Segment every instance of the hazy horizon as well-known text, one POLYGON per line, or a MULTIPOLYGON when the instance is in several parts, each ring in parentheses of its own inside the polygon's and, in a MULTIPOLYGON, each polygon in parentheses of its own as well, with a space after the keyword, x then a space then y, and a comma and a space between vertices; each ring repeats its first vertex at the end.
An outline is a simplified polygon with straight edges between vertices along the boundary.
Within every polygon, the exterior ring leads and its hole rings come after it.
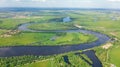
POLYGON ((75 1, 69 0, 0 0, 0 7, 4 8, 5 7, 25 7, 40 8, 102 8, 115 9, 119 9, 120 7, 119 8, 120 4, 120 0, 73 0, 75 1))

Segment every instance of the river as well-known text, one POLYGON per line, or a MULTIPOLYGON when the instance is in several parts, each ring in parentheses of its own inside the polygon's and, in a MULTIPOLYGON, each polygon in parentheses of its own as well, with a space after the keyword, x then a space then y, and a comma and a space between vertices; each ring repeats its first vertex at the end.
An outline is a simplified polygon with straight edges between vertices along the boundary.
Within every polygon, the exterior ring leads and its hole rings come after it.
MULTIPOLYGON (((79 29, 73 30, 57 30, 45 31, 47 30, 41 31, 31 30, 26 27, 31 24, 23 24, 19 26, 18 29, 19 30, 25 31, 36 32, 47 32, 45 33, 50 32, 80 32, 86 34, 91 34, 97 37, 99 39, 95 41, 94 42, 81 44, 76 45, 72 44, 74 45, 60 46, 20 46, 6 47, 0 47, 0 57, 7 57, 18 56, 29 55, 44 56, 58 54, 64 53, 72 51, 83 50, 91 48, 102 45, 102 44, 106 43, 110 39, 107 35, 100 33, 88 30, 79 29)), ((85 54, 89 56, 91 54, 87 54, 87 53, 85 54)))

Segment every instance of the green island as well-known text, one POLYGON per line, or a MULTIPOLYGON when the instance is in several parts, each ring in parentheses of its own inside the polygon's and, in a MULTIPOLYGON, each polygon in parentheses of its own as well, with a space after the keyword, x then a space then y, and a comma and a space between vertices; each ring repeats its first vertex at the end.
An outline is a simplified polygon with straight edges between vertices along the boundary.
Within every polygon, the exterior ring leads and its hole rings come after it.
MULTIPOLYGON (((67 33, 62 33, 46 32, 48 33, 42 32, 36 32, 24 31, 18 30, 18 27, 23 24, 27 23, 31 23, 31 24, 32 25, 27 26, 28 29, 35 30, 60 30, 79 29, 85 29, 94 31, 102 33, 108 35, 110 38, 111 36, 111 41, 109 41, 106 43, 96 47, 92 48, 90 48, 90 50, 94 50, 96 55, 101 62, 103 66, 104 67, 112 67, 110 66, 120 67, 120 42, 120 12, 116 10, 76 10, 72 11, 68 10, 60 10, 56 11, 52 10, 44 10, 40 11, 32 12, 27 11, 28 16, 24 11, 19 12, 15 12, 16 14, 9 12, 6 14, 5 12, 1 12, 0 15, 0 47, 13 46, 53 46, 74 45, 72 44, 76 45, 84 43, 90 43, 95 41, 98 39, 93 35, 89 34, 85 34, 77 32, 67 33), (73 19, 69 22, 62 22, 64 21, 60 19, 66 17, 68 16, 73 19), (3 16, 8 16, 5 18, 1 16, 3 16), (13 14, 13 16, 10 15, 13 14), (33 23, 35 23, 36 24, 32 24, 33 23)), ((92 63, 92 62, 85 54, 75 55, 76 52, 80 52, 78 53, 84 52, 79 50, 80 51, 72 51, 67 53, 54 55, 46 56, 36 56, 30 55, 22 56, 4 57, 0 57, 0 67, 93 67, 90 65, 81 58, 80 56, 82 56, 87 60, 92 63), (65 62, 64 57, 65 56, 67 56, 69 60, 70 63, 65 62)))

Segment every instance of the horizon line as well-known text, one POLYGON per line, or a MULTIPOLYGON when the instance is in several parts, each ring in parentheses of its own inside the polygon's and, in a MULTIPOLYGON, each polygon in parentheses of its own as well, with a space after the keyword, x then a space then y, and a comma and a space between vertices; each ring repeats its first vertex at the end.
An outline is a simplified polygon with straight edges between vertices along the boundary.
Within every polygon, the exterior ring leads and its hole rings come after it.
POLYGON ((92 8, 87 7, 89 8, 85 7, 86 8, 80 7, 0 7, 1 8, 37 8, 41 9, 39 8, 44 9, 66 9, 64 8, 69 9, 118 9, 119 11, 120 8, 102 8, 100 7, 96 8, 92 7, 94 8, 90 7, 92 8))

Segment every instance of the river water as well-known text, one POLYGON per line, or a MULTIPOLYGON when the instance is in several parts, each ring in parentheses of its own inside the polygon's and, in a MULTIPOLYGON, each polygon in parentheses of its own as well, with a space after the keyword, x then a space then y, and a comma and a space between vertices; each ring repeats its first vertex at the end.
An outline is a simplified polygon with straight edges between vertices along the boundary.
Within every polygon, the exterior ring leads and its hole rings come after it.
MULTIPOLYGON (((35 32, 47 32, 45 33, 50 32, 80 32, 86 34, 90 34, 94 35, 99 39, 95 41, 94 42, 81 44, 76 45, 72 44, 74 45, 62 46, 21 46, 5 47, 0 47, 0 57, 7 57, 18 56, 29 55, 44 56, 58 54, 64 53, 72 51, 83 50, 91 48, 98 46, 100 46, 102 44, 107 43, 105 42, 109 41, 110 38, 106 35, 96 32, 88 30, 83 30, 79 29, 75 30, 61 30, 45 31, 41 31, 31 30, 26 27, 31 24, 23 24, 22 26, 21 24, 18 28, 18 30, 26 31, 35 32)), ((86 53, 84 54, 88 55, 89 59, 90 57, 92 61, 93 60, 92 58, 92 54, 86 53)), ((96 64, 94 60, 93 62, 95 63, 94 65, 96 64)))

